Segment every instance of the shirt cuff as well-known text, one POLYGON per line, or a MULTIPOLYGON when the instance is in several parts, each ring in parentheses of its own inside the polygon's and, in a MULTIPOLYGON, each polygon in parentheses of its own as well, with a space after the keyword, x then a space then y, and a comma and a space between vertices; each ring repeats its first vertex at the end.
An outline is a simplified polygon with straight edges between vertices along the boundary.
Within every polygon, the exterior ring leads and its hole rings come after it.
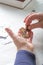
POLYGON ((15 63, 14 65, 24 65, 24 63, 27 65, 36 65, 36 59, 34 54, 25 50, 19 50, 17 53, 15 63))

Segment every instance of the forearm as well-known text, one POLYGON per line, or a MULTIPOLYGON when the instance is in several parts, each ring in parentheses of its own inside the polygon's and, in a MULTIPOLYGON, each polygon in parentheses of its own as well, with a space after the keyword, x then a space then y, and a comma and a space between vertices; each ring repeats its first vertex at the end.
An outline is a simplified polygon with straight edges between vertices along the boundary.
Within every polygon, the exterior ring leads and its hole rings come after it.
POLYGON ((15 63, 14 65, 36 65, 36 61, 35 56, 34 54, 28 51, 24 50, 19 50, 17 53, 15 63))

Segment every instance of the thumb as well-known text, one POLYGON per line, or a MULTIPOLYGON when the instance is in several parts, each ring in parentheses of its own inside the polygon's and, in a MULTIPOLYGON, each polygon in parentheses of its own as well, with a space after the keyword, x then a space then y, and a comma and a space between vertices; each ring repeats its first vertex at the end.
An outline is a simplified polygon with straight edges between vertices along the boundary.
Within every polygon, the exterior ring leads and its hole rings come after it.
POLYGON ((5 28, 6 31, 12 39, 15 39, 16 37, 14 33, 13 33, 11 29, 7 28, 5 28))
POLYGON ((41 24, 38 22, 39 23, 31 24, 32 25, 28 26, 28 29, 32 30, 33 29, 37 28, 41 28, 41 24))
POLYGON ((17 36, 13 33, 11 29, 7 28, 5 28, 6 31, 15 43, 16 46, 18 46, 19 41, 17 36))

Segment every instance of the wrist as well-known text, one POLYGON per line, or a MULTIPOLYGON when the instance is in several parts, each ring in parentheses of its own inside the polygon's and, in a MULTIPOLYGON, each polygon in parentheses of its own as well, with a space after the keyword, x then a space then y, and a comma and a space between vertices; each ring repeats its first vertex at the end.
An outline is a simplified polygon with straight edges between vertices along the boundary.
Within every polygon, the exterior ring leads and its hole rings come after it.
POLYGON ((31 47, 26 44, 26 45, 20 48, 19 50, 23 50, 28 51, 33 53, 33 50, 34 48, 32 44, 31 47))

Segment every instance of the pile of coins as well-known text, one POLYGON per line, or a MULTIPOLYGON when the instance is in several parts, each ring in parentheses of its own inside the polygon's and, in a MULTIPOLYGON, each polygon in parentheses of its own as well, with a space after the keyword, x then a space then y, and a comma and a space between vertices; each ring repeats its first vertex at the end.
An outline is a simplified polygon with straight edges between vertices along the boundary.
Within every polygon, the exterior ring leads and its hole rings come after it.
POLYGON ((24 38, 28 38, 29 36, 29 31, 28 31, 24 28, 23 27, 19 29, 19 31, 20 35, 24 37, 24 38))

